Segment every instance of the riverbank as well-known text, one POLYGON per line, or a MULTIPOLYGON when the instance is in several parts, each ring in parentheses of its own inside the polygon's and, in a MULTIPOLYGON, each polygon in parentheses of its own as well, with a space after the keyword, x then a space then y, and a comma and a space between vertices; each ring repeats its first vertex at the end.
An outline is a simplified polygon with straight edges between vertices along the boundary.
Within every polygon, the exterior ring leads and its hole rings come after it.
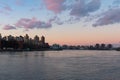
MULTIPOLYGON (((56 51, 69 50, 74 50, 72 51, 77 50, 89 50, 91 49, 30 49, 32 50, 28 49, 17 49, 15 50, 9 49, 5 50, 0 50, 0 52, 22 52, 35 51, 56 51)), ((120 51, 120 49, 111 49, 113 50, 90 50, 92 51, 120 51)))

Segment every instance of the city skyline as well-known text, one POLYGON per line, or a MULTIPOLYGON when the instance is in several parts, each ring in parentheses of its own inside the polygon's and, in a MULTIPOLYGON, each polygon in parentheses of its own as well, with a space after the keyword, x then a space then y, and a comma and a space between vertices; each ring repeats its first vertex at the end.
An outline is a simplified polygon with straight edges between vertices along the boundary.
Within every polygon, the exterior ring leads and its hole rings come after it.
POLYGON ((97 43, 94 45, 95 44, 87 45, 78 45, 80 44, 74 45, 69 45, 63 44, 65 45, 55 44, 55 43, 51 45, 50 46, 48 42, 47 44, 44 36, 41 36, 41 40, 40 37, 37 35, 35 35, 34 38, 32 38, 27 34, 23 36, 19 35, 21 36, 16 36, 10 35, 6 36, 2 36, 2 34, 0 34, 0 49, 1 51, 14 50, 20 50, 18 51, 28 50, 26 51, 33 50, 31 51, 36 50, 115 50, 119 49, 119 45, 118 47, 113 46, 113 44, 106 44, 102 43, 102 44, 97 43))
POLYGON ((16 36, 28 34, 29 36, 33 38, 36 34, 40 36, 44 35, 45 36, 47 41, 51 44, 57 43, 63 45, 63 44, 78 45, 76 44, 82 45, 86 45, 100 43, 106 43, 104 44, 110 43, 115 44, 119 44, 120 40, 119 36, 120 30, 120 15, 119 17, 120 11, 120 0, 70 0, 34 0, 0 0, 0 32, 3 36, 10 35, 16 36))
POLYGON ((28 34, 27 34, 24 36, 19 35, 21 36, 11 36, 13 35, 6 36, 2 36, 0 33, 0 51, 6 50, 4 51, 9 50, 21 50, 19 51, 28 50, 26 51, 33 50, 45 50, 49 49, 50 45, 49 47, 49 43, 46 43, 45 38, 44 36, 41 36, 41 38, 37 35, 36 34, 32 40, 31 36, 30 38, 28 34))

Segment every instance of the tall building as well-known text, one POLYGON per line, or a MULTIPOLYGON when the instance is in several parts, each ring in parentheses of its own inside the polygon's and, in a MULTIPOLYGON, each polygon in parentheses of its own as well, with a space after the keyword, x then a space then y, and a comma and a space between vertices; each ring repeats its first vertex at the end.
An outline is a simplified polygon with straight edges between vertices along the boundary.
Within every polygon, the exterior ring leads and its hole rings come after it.
POLYGON ((22 49, 23 47, 24 40, 22 36, 18 36, 20 37, 16 37, 15 41, 16 40, 18 44, 18 49, 22 49))
POLYGON ((8 42, 9 41, 14 39, 15 38, 11 35, 10 35, 8 36, 7 37, 8 42))
POLYGON ((43 35, 41 38, 41 41, 44 45, 45 43, 45 37, 43 35))
POLYGON ((30 38, 28 34, 27 33, 24 37, 22 36, 17 36, 15 37, 11 35, 2 37, 0 33, 0 50, 7 49, 5 50, 10 49, 20 49, 18 50, 27 49, 34 49, 32 50, 36 49, 39 50, 44 49, 48 49, 49 48, 49 44, 45 42, 45 37, 43 36, 42 35, 40 39, 39 36, 36 35, 34 38, 35 39, 30 38))
POLYGON ((29 37, 27 33, 24 37, 25 39, 29 39, 29 37))
POLYGON ((39 37, 37 35, 34 37, 34 41, 39 42, 39 37))
POLYGON ((1 45, 2 35, 0 33, 0 48, 1 50, 1 45))
POLYGON ((0 39, 2 39, 2 36, 0 32, 0 39))
POLYGON ((27 43, 28 43, 29 39, 29 37, 27 33, 24 37, 24 42, 27 43))
POLYGON ((34 38, 34 44, 39 45, 39 37, 36 35, 34 38))

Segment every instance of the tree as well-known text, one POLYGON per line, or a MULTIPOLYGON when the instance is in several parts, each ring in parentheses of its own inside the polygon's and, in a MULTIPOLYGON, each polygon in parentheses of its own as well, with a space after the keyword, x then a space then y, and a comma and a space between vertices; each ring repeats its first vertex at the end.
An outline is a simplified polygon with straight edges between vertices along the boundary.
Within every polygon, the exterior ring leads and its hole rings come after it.
POLYGON ((95 49, 100 49, 100 44, 97 43, 95 46, 95 49))
POLYGON ((112 44, 108 44, 107 47, 107 49, 112 49, 113 48, 112 44))
POLYGON ((106 45, 105 44, 101 44, 101 49, 105 49, 106 45))

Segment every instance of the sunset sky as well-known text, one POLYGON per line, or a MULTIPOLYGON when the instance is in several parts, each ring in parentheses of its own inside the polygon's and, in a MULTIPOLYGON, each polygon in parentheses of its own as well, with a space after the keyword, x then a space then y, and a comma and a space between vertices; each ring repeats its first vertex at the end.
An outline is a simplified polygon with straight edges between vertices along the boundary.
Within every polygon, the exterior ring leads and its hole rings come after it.
POLYGON ((51 44, 56 43, 63 44, 78 45, 76 44, 82 45, 100 43, 111 43, 116 44, 120 42, 120 0, 0 0, 0 33, 4 36, 12 35, 17 36, 21 35, 23 36, 26 34, 33 38, 36 34, 40 36, 44 35, 46 37, 46 41, 51 44))

